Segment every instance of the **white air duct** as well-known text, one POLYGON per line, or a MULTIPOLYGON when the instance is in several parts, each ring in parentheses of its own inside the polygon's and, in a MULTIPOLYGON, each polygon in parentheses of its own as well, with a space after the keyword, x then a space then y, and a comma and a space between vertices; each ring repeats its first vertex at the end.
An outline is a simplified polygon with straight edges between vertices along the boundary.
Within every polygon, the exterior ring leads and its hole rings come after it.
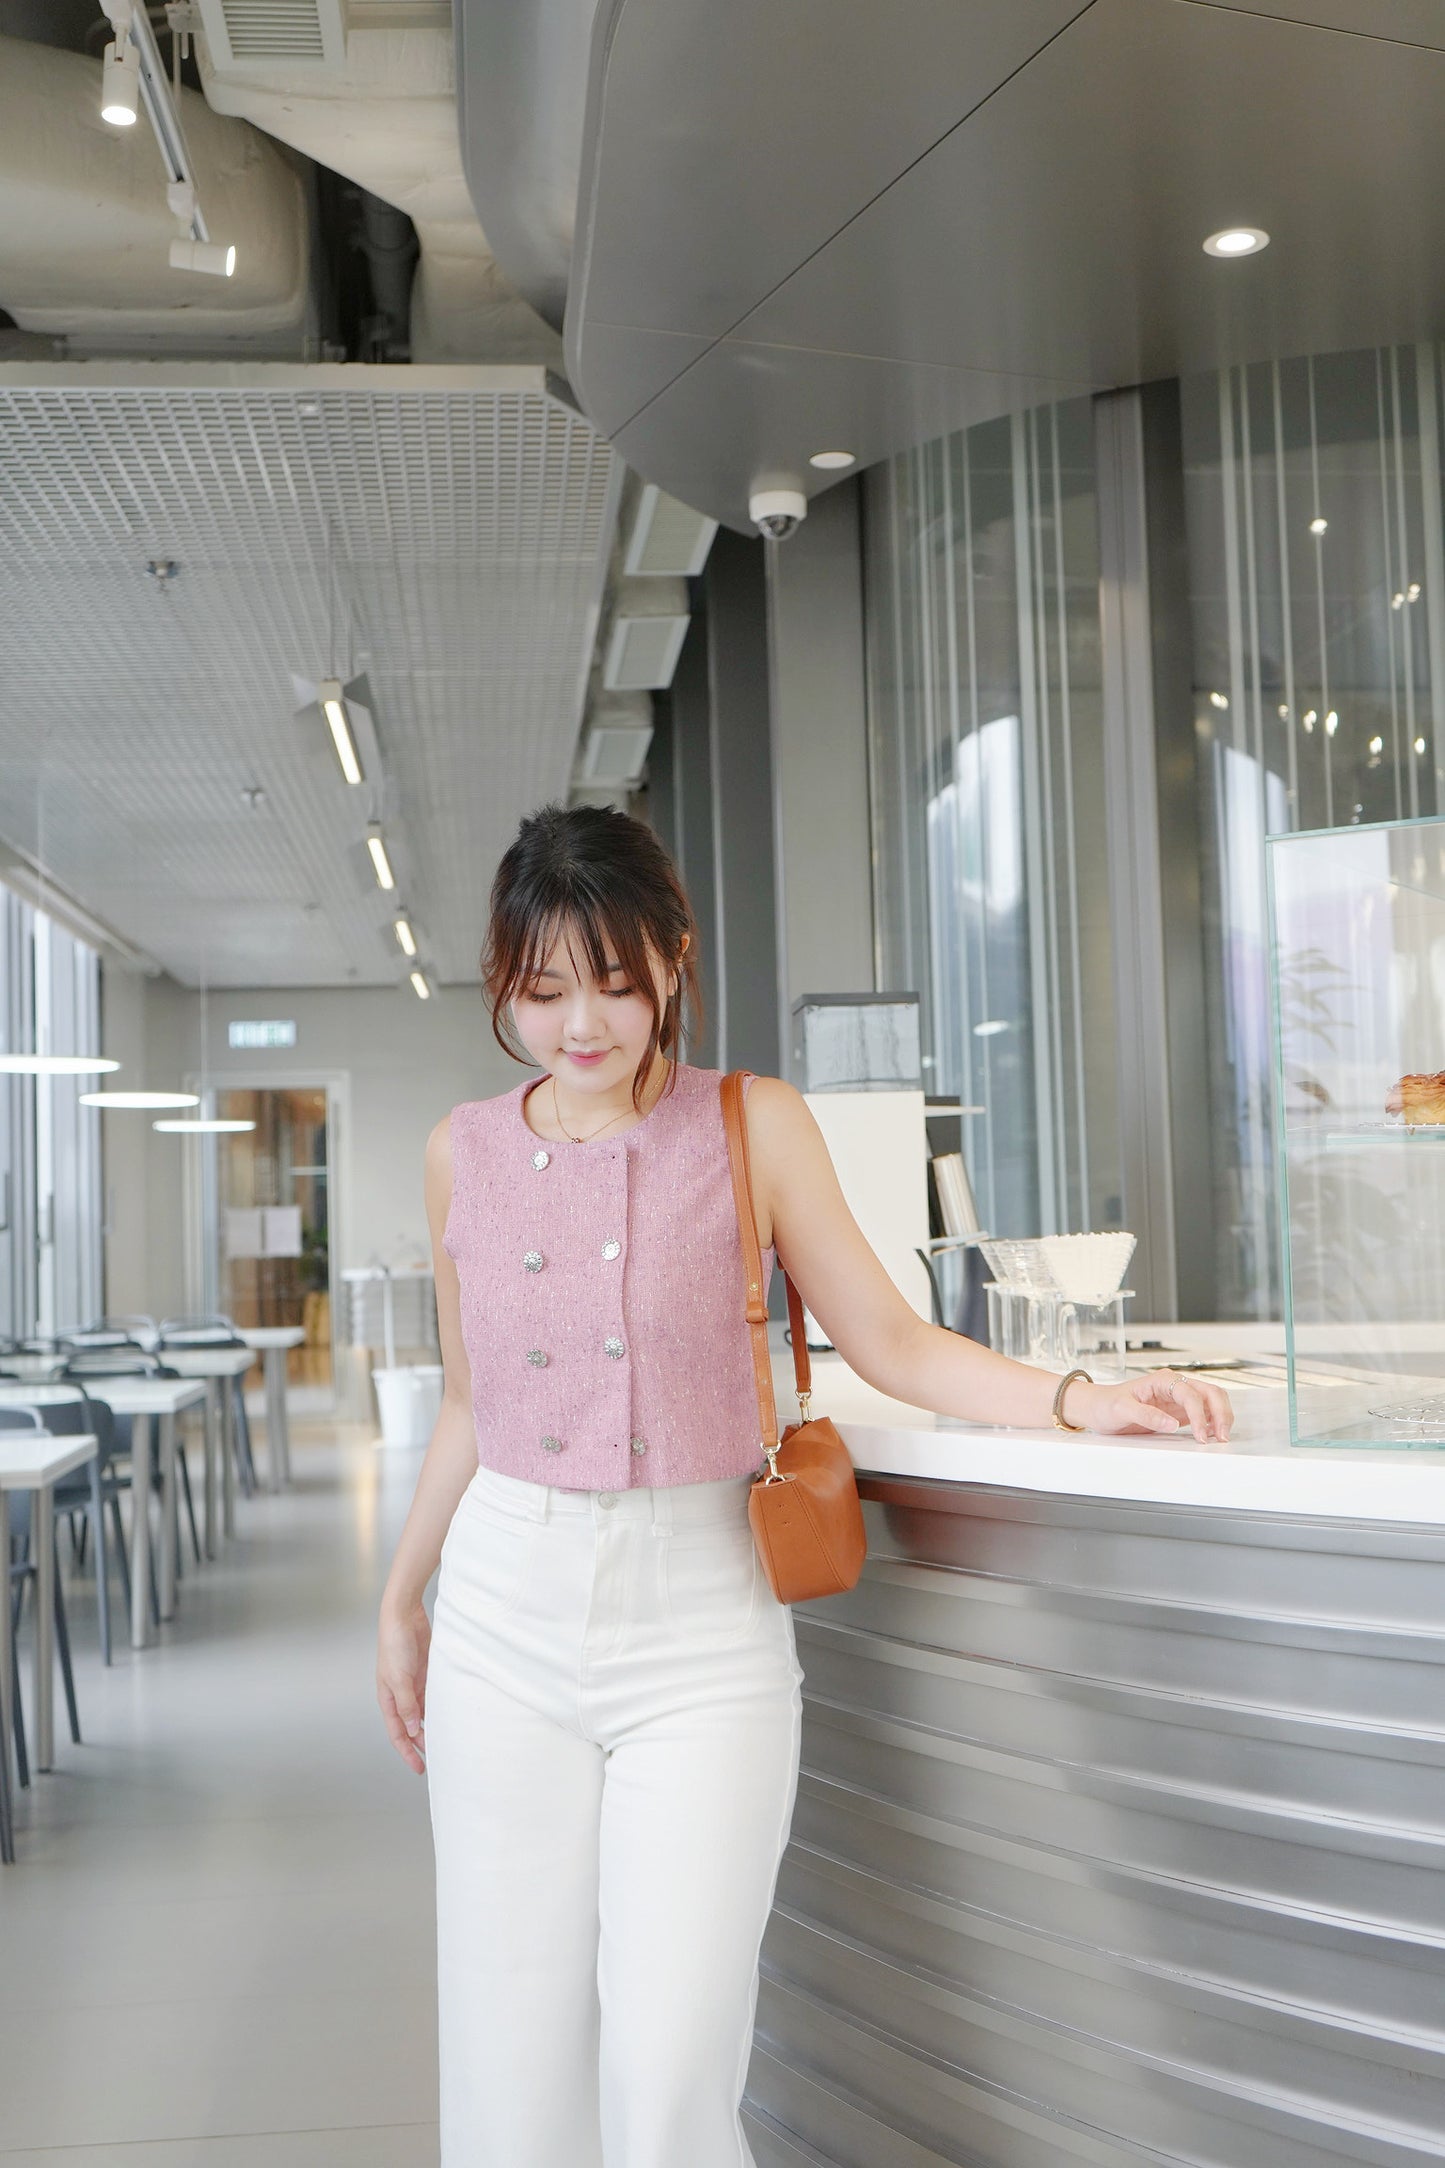
POLYGON ((622 570, 629 576, 697 576, 703 571, 719 522, 701 514, 651 483, 641 489, 629 536, 622 570))
POLYGON ((626 699, 600 702, 589 715, 574 778, 574 792, 579 788, 632 785, 640 780, 653 733, 652 703, 645 693, 626 699))
POLYGON ((373 26, 353 17, 347 30, 344 59, 296 56, 297 20, 307 11, 288 8, 250 11, 244 62, 233 56, 242 13, 233 0, 199 0, 202 31, 196 50, 207 100, 216 112, 241 117, 408 214, 416 228, 421 252, 412 292, 411 353, 415 362, 475 361, 562 363, 561 339, 515 292, 498 268, 472 207, 460 155, 451 24, 421 17, 415 27, 373 26), (263 31, 269 21, 275 37, 270 49, 263 31))
POLYGON ((180 228, 166 203, 165 177, 149 125, 117 130, 101 120, 101 60, 17 39, 0 38, 0 294, 0 304, 26 332, 66 338, 73 353, 135 352, 150 343, 167 353, 223 350, 296 355, 301 345, 308 305, 308 241, 305 192, 290 160, 250 129, 213 113, 201 97, 183 90, 179 100, 187 141, 213 231, 238 248, 234 278, 198 279, 170 267, 169 249, 180 228))

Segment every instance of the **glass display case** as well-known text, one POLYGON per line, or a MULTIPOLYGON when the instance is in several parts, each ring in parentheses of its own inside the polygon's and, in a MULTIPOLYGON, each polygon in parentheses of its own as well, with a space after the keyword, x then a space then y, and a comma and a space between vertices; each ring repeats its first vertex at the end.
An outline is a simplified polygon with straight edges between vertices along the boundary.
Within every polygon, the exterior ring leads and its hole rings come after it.
POLYGON ((1291 1435, 1294 1444, 1445 1448, 1445 819, 1430 818, 1274 837, 1268 845, 1278 1125, 1291 1435))

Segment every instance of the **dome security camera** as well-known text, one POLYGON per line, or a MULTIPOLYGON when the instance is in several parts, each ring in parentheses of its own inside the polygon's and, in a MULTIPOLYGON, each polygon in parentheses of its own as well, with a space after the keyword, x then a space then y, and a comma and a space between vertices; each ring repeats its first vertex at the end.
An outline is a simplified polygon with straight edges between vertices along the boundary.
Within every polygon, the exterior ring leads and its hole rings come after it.
POLYGON ((808 502, 803 490, 792 487, 773 487, 754 491, 749 500, 749 516, 763 537, 776 541, 784 540, 794 533, 807 515, 808 502))

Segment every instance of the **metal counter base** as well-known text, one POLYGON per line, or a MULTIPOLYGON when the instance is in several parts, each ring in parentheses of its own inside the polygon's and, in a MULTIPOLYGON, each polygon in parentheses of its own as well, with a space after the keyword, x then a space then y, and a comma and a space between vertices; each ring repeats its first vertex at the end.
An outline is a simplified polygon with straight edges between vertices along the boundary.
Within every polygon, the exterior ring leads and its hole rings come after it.
POLYGON ((806 1702, 798 1802, 767 1934, 744 2119, 760 2168, 1141 2168, 1325 2168, 1337 2162, 1416 2168, 1445 2154, 1445 1528, 1053 1496, 939 1480, 861 1474, 871 1558, 855 1590, 794 1613, 806 1702))

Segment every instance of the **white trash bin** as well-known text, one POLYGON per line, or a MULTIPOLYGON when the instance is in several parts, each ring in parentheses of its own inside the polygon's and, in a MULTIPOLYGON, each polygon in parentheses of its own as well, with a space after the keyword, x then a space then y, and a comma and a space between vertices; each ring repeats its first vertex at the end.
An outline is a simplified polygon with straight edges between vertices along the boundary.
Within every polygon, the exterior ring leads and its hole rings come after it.
POLYGON ((377 1397, 382 1433, 380 1443, 387 1448, 415 1448, 427 1445, 441 1408, 444 1372, 441 1365, 405 1365, 373 1369, 371 1374, 377 1397))

